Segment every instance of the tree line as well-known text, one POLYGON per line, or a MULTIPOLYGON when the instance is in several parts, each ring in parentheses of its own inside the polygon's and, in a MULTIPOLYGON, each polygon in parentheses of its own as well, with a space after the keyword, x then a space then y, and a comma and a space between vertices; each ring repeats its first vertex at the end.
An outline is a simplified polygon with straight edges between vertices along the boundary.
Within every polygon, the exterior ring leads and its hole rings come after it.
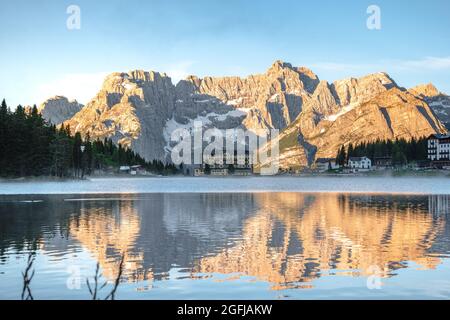
POLYGON ((110 138, 91 140, 88 134, 83 139, 80 133, 71 134, 70 127, 63 124, 58 127, 48 123, 43 119, 35 105, 29 111, 20 105, 12 112, 3 99, 0 108, 0 177, 46 176, 67 177, 80 177, 91 174, 95 170, 108 170, 112 168, 116 169, 120 166, 128 166, 139 165, 147 171, 159 174, 174 174, 179 170, 172 164, 166 164, 157 160, 149 162, 144 159, 138 154, 127 148, 114 144, 110 138))
POLYGON ((416 161, 422 161, 427 159, 427 137, 417 138, 413 138, 410 140, 403 139, 389 140, 377 140, 373 142, 364 142, 354 146, 351 142, 346 149, 343 145, 338 151, 336 157, 336 163, 342 166, 346 165, 350 157, 360 157, 365 156, 374 162, 375 158, 385 157, 387 158, 391 158, 393 165, 402 165, 416 161))

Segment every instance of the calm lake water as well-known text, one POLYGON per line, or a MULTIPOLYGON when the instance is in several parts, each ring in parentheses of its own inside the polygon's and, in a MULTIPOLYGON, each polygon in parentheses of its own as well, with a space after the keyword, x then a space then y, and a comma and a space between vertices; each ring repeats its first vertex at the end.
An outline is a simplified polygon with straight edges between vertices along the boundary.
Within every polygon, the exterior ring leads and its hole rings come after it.
MULTIPOLYGON (((0 299, 20 299, 23 284, 21 272, 25 270, 29 253, 35 256, 35 275, 30 285, 34 299, 90 299, 85 279, 93 279, 98 261, 103 280, 114 281, 121 256, 125 257, 122 281, 117 292, 117 299, 434 299, 450 299, 450 180, 443 178, 403 179, 322 178, 318 180, 287 178, 199 179, 165 178, 161 179, 100 179, 88 182, 46 183, 0 183, 0 295, 0 299), (336 190, 358 191, 341 193, 331 192, 336 190)), ((110 285, 100 291, 100 298, 109 293, 110 285)))

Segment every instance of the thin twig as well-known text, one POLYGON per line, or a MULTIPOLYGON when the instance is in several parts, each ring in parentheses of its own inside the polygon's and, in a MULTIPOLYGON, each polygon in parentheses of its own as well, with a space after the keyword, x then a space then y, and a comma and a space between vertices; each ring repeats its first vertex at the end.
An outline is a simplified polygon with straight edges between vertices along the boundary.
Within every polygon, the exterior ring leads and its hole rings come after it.
POLYGON ((34 300, 33 296, 31 291, 30 284, 35 274, 35 270, 34 269, 31 273, 31 277, 29 274, 30 271, 33 266, 34 261, 34 257, 33 253, 30 253, 28 257, 27 264, 27 266, 24 272, 22 272, 23 282, 23 288, 21 298, 23 300, 34 300))
POLYGON ((100 276, 100 265, 101 264, 97 263, 96 268, 96 270, 94 278, 94 287, 92 288, 90 284, 89 279, 86 279, 86 284, 87 282, 88 289, 92 297, 92 300, 97 300, 97 296, 99 291, 106 286, 107 282, 105 280, 105 283, 99 288, 98 289, 98 284, 100 276))
POLYGON ((120 285, 120 281, 123 271, 123 266, 125 257, 124 253, 121 258, 121 260, 119 264, 119 271, 114 283, 114 286, 112 290, 109 295, 104 299, 107 300, 110 298, 112 299, 110 300, 115 300, 115 294, 119 285, 120 285))
MULTIPOLYGON (((99 291, 106 287, 108 283, 106 280, 99 288, 99 281, 101 276, 100 271, 100 265, 101 264, 97 263, 95 275, 93 281, 93 285, 91 286, 89 279, 86 279, 87 286, 92 298, 92 300, 98 300, 98 297, 99 291)), ((120 261, 118 274, 114 282, 114 285, 110 293, 106 296, 105 300, 112 299, 110 300, 115 300, 115 296, 117 289, 120 284, 120 280, 122 276, 125 257, 125 255, 123 254, 120 261)))

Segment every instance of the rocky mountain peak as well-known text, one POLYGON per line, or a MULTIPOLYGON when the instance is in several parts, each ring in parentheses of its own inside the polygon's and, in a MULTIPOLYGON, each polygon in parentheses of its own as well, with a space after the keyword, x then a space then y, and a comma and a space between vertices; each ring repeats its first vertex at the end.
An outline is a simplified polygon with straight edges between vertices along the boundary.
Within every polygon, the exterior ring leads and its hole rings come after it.
POLYGON ((276 60, 267 71, 266 74, 270 79, 277 79, 287 81, 291 83, 295 83, 295 85, 299 85, 310 94, 313 93, 320 81, 317 75, 313 71, 308 68, 304 67, 293 67, 292 64, 278 60, 276 60))
POLYGON ((343 106, 355 103, 362 103, 368 101, 377 95, 394 87, 398 87, 394 80, 386 73, 380 72, 357 78, 349 78, 342 80, 335 81, 332 86, 332 90, 338 102, 343 106))
POLYGON ((269 69, 268 69, 267 73, 270 73, 275 71, 279 71, 283 69, 291 69, 293 68, 291 64, 283 61, 281 60, 276 60, 276 62, 275 60, 269 69))
POLYGON ((408 90, 413 94, 427 102, 434 112, 439 118, 447 127, 450 131, 450 96, 439 91, 432 83, 430 83, 423 85, 419 85, 408 90))
POLYGON ((134 70, 127 73, 122 73, 118 72, 112 73, 106 77, 103 83, 102 89, 108 91, 117 91, 122 92, 121 87, 126 89, 130 89, 132 87, 140 87, 158 82, 160 83, 171 84, 171 78, 166 75, 168 74, 152 71, 134 70))
POLYGON ((53 124, 58 125, 65 121, 70 119, 83 108, 83 105, 79 103, 75 100, 70 100, 63 96, 55 96, 48 99, 41 104, 38 109, 44 119, 49 122, 53 124))
POLYGON ((439 90, 431 83, 427 83, 429 84, 422 84, 417 86, 410 89, 410 93, 411 92, 416 95, 419 96, 431 98, 440 95, 440 94, 439 90))

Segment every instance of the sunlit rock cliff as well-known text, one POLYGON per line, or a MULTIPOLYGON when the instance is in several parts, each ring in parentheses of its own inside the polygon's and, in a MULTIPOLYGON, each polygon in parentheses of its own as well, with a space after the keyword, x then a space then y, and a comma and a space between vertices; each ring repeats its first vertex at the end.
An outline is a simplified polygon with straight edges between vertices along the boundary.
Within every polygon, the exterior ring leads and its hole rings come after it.
POLYGON ((321 82, 310 100, 305 104, 304 108, 296 120, 282 132, 276 141, 280 146, 279 166, 283 168, 293 168, 310 165, 318 158, 324 158, 335 157, 338 149, 343 145, 347 146, 351 143, 356 144, 364 142, 372 142, 378 139, 388 139, 392 140, 403 138, 407 140, 427 136, 434 133, 445 133, 446 129, 426 100, 400 87, 386 73, 377 73, 358 79, 352 79, 337 81, 332 84, 321 82))
POLYGON ((446 124, 448 130, 450 130, 450 96, 447 95, 439 91, 432 83, 425 85, 420 85, 410 89, 411 92, 426 101, 433 110, 438 118, 444 123, 446 124))

